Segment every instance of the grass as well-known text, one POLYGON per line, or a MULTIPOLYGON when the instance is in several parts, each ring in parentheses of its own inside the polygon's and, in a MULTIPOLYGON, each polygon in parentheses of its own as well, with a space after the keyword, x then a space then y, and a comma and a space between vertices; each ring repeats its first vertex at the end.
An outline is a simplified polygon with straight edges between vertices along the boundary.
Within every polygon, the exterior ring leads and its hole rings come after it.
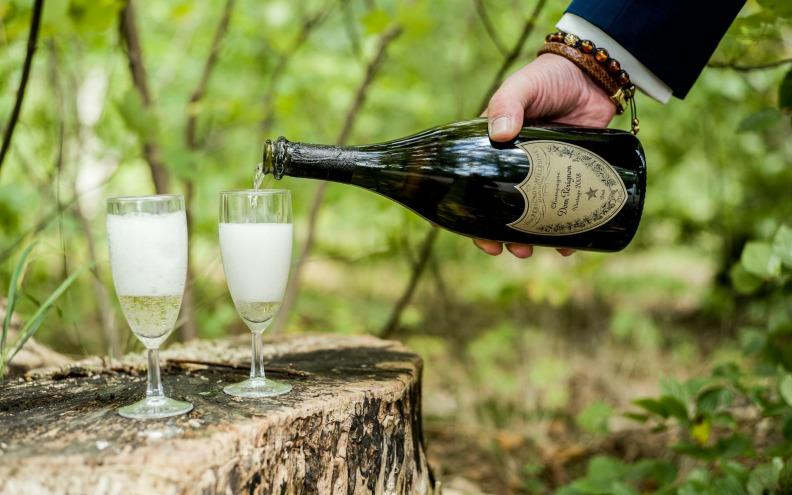
POLYGON ((8 346, 8 336, 13 312, 20 295, 20 282, 23 277, 28 265, 27 260, 36 243, 35 242, 27 246, 17 263, 9 285, 7 300, 6 314, 3 323, 0 339, 0 380, 4 377, 8 365, 31 337, 35 334, 59 297, 63 294, 82 272, 94 266, 95 262, 83 266, 67 277, 25 323, 10 346, 8 346))

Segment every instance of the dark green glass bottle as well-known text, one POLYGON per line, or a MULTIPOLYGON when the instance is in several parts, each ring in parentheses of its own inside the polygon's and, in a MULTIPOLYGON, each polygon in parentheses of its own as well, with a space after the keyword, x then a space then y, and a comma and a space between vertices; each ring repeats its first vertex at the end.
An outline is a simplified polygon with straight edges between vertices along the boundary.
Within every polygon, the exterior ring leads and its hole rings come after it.
POLYGON ((452 232, 479 239, 596 251, 619 251, 629 244, 638 227, 645 197, 646 167, 643 150, 636 136, 620 130, 580 127, 549 123, 527 124, 516 139, 506 143, 495 143, 488 138, 487 119, 477 119, 440 126, 409 137, 384 143, 360 146, 332 146, 290 142, 281 136, 276 142, 266 141, 262 168, 279 179, 285 175, 351 184, 378 193, 403 205, 429 221, 452 232))

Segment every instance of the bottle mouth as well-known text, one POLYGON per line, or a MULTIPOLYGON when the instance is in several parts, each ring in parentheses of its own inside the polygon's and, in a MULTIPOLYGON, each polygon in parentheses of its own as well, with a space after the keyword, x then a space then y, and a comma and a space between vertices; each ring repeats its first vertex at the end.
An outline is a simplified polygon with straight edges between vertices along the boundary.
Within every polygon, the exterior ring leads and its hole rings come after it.
POLYGON ((267 174, 272 174, 276 180, 280 180, 284 174, 289 158, 286 152, 286 144, 289 142, 281 135, 274 143, 269 139, 265 141, 261 166, 262 173, 267 174))

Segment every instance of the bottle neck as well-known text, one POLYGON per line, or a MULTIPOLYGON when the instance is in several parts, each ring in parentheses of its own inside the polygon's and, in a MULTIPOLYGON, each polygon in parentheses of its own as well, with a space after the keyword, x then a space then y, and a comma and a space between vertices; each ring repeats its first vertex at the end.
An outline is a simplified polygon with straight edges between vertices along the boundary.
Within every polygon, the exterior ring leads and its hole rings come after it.
POLYGON ((266 139, 263 153, 262 168, 264 173, 273 175, 276 179, 280 179, 285 175, 292 177, 309 178, 346 183, 350 183, 357 158, 357 152, 353 147, 348 147, 291 142, 280 136, 275 142, 266 139))

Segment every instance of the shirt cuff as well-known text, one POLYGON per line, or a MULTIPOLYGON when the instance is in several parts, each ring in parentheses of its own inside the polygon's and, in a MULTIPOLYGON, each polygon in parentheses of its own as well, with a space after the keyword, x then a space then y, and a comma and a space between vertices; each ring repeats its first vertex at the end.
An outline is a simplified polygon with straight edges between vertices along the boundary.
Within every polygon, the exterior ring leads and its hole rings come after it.
POLYGON ((672 89, 646 67, 628 51, 606 33, 583 18, 571 13, 565 13, 556 25, 558 29, 567 33, 573 33, 581 39, 590 40, 598 47, 603 47, 608 51, 611 57, 617 59, 622 67, 629 75, 631 82, 646 95, 664 104, 668 102, 672 95, 672 89))

